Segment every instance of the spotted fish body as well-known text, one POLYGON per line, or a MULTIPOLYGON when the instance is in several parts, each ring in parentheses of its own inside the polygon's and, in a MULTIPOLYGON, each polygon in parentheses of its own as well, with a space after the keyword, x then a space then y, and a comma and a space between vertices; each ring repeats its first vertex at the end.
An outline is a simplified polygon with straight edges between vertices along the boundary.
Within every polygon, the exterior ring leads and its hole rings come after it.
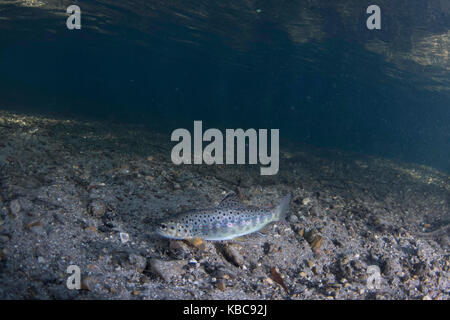
POLYGON ((174 217, 168 218, 160 222, 156 230, 158 234, 166 238, 175 239, 201 238, 205 240, 227 240, 255 232, 272 222, 284 220, 289 204, 291 196, 287 195, 275 209, 262 209, 255 207, 246 206, 240 202, 236 194, 232 192, 227 194, 218 206, 212 208, 193 210, 180 213, 174 217))

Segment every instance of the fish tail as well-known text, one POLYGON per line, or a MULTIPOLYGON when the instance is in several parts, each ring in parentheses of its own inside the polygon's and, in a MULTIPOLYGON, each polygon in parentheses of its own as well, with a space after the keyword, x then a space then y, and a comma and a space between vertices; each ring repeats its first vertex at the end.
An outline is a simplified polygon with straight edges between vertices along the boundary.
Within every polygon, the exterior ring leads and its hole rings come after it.
POLYGON ((289 205, 291 198, 291 194, 288 194, 288 195, 284 197, 280 203, 275 209, 276 216, 278 221, 286 222, 286 217, 289 206, 289 205))

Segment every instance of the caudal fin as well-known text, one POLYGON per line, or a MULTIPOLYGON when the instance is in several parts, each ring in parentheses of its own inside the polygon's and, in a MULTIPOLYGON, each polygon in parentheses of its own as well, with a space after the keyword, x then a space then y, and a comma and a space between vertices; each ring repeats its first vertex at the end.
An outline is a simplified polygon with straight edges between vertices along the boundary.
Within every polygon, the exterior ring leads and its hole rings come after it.
POLYGON ((276 220, 280 221, 284 221, 283 222, 286 220, 286 216, 291 198, 291 194, 288 194, 288 195, 284 197, 280 203, 275 209, 276 215, 279 218, 276 220))

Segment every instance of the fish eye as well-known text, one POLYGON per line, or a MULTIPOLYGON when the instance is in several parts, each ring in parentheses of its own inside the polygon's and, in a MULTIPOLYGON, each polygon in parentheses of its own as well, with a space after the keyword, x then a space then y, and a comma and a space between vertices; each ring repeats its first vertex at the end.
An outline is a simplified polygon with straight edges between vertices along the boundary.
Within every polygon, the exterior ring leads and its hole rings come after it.
POLYGON ((167 225, 165 224, 160 224, 160 228, 164 230, 168 229, 167 228, 167 225))

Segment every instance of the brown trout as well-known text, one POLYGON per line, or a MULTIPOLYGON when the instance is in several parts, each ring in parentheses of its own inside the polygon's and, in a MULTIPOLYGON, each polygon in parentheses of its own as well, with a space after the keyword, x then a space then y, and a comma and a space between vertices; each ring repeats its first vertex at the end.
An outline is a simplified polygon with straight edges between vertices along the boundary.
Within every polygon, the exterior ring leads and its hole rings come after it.
POLYGON ((237 196, 234 192, 230 192, 224 198, 217 207, 202 209, 196 209, 180 213, 172 217, 163 220, 156 226, 156 233, 164 237, 172 239, 178 239, 201 238, 205 240, 228 240, 258 231, 271 222, 282 221, 285 219, 291 197, 290 194, 283 198, 278 206, 272 209, 263 209, 250 206, 246 206, 240 202, 237 196))

